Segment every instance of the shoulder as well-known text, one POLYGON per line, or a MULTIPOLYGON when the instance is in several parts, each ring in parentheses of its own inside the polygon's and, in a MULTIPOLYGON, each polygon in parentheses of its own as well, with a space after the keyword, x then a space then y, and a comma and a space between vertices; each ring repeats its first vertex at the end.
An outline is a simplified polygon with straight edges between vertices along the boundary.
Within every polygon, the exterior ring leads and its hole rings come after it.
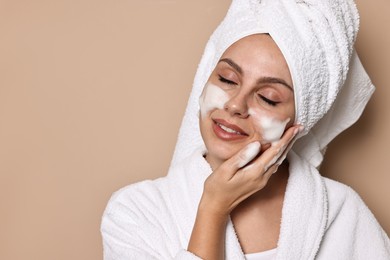
POLYGON ((366 207, 365 203, 364 202, 360 196, 354 189, 347 185, 337 181, 324 177, 323 177, 328 197, 329 204, 330 203, 335 205, 333 206, 351 206, 359 208, 360 207, 366 207))
POLYGON ((185 236, 187 229, 192 229, 191 212, 196 210, 194 191, 201 190, 201 185, 195 185, 191 178, 200 182, 197 174, 191 174, 199 171, 197 163, 191 160, 171 168, 167 176, 154 180, 147 180, 129 185, 115 192, 111 197, 107 205, 102 218, 101 229, 105 259, 172 259, 177 255, 185 254, 190 260, 195 258, 185 250, 186 243, 185 236))
POLYGON ((165 200, 164 187, 166 182, 165 177, 154 180, 147 180, 128 185, 129 186, 124 187, 113 193, 106 207, 103 217, 109 215, 118 217, 125 216, 129 219, 130 215, 132 219, 144 218, 148 213, 155 214, 165 204, 160 202, 165 200))
POLYGON ((358 194, 350 187, 341 183, 327 178, 323 178, 327 193, 328 201, 328 216, 325 234, 321 244, 321 248, 317 259, 389 259, 390 253, 390 242, 388 237, 372 213, 358 194))
POLYGON ((115 192, 109 201, 102 217, 101 229, 105 259, 169 259, 181 247, 177 240, 175 224, 170 216, 171 212, 170 208, 167 204, 166 196, 163 191, 166 179, 162 178, 153 181, 149 180, 129 185, 115 192))
POLYGON ((114 193, 109 201, 102 218, 101 227, 101 232, 103 240, 103 245, 104 259, 116 260, 123 259, 199 259, 186 250, 180 238, 180 230, 173 216, 172 204, 169 199, 168 188, 168 179, 165 177, 153 181, 149 180, 136 183, 125 187, 114 193))
POLYGON ((356 213, 363 209, 366 209, 367 207, 357 192, 351 188, 351 187, 337 181, 329 179, 330 178, 323 177, 327 193, 328 199, 329 223, 340 214, 346 211, 349 213, 356 213))
POLYGON ((204 159, 198 151, 189 157, 185 159, 180 163, 171 167, 167 176, 152 180, 146 180, 129 185, 115 192, 111 197, 108 203, 103 216, 116 216, 125 215, 134 219, 142 221, 149 218, 156 220, 155 216, 171 215, 175 203, 185 200, 186 201, 192 198, 192 194, 188 189, 195 190, 203 188, 201 175, 206 175, 205 171, 206 166, 202 166, 201 159, 204 159), (196 186, 194 182, 199 182, 196 186))
POLYGON ((387 259, 390 255, 390 242, 388 237, 372 213, 358 194, 350 187, 341 183, 327 178, 323 178, 326 187, 328 198, 328 217, 326 230, 324 239, 322 243, 322 248, 331 248, 331 250, 322 250, 321 255, 328 255, 324 259, 336 259, 328 256, 329 252, 334 252, 337 256, 346 255, 341 259, 387 259))
POLYGON ((322 177, 327 191, 328 199, 331 201, 335 201, 345 202, 345 200, 350 201, 348 200, 353 200, 359 198, 358 194, 349 186, 340 182, 330 179, 326 177, 322 177))
POLYGON ((377 220, 358 193, 350 187, 346 185, 330 179, 324 178, 328 196, 328 229, 342 229, 351 235, 356 234, 372 234, 372 237, 380 238, 384 240, 389 247, 389 241, 387 236, 377 220))

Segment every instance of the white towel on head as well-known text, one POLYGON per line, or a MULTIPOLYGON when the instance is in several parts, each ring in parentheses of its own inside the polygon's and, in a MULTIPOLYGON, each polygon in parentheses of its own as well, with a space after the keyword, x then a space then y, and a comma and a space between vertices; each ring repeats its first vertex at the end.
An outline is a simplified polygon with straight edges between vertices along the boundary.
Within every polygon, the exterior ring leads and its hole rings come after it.
POLYGON ((198 113, 199 109, 198 100, 203 88, 216 64, 226 49, 237 40, 249 35, 259 33, 269 33, 281 50, 288 64, 293 80, 296 110, 296 122, 301 124, 306 128, 302 135, 293 148, 295 152, 310 162, 313 166, 318 167, 322 161, 322 154, 329 142, 351 125, 359 118, 374 89, 372 84, 353 48, 359 25, 359 15, 353 0, 312 0, 308 1, 298 0, 233 0, 225 18, 210 38, 207 44, 196 74, 193 87, 182 123, 172 162, 172 166, 192 153, 203 141, 200 135, 198 113))

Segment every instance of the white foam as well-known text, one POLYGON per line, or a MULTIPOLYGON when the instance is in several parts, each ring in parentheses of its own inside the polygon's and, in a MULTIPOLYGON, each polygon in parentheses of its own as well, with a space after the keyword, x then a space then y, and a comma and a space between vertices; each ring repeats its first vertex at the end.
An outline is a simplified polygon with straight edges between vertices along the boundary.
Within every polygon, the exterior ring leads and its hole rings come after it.
POLYGON ((205 86, 205 88, 199 100, 200 109, 202 117, 203 117, 210 111, 214 109, 223 109, 225 105, 225 103, 229 100, 229 96, 219 87, 213 84, 209 83, 205 86))
POLYGON ((255 122, 256 125, 261 128, 262 136, 262 137, 265 142, 269 142, 272 143, 279 140, 283 134, 286 126, 287 124, 290 120, 290 118, 285 119, 287 120, 281 121, 279 120, 269 116, 259 113, 252 109, 249 109, 248 113, 254 118, 255 122))
POLYGON ((289 118, 283 121, 280 121, 276 119, 270 117, 266 117, 264 116, 260 118, 260 124, 262 125, 263 131, 263 136, 264 140, 271 143, 279 140, 283 134, 286 126, 287 124, 290 120, 289 118))

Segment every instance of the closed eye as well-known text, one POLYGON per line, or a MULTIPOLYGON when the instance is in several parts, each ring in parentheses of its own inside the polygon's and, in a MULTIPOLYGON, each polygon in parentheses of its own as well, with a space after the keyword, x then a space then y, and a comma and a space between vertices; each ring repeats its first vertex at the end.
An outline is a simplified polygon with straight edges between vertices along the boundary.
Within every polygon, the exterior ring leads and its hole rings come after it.
POLYGON ((276 106, 276 105, 281 102, 279 102, 271 100, 261 95, 259 95, 260 98, 267 103, 272 106, 276 106))
POLYGON ((227 79, 219 75, 218 74, 219 78, 219 82, 220 80, 223 84, 224 83, 231 85, 236 85, 238 84, 233 81, 227 79))

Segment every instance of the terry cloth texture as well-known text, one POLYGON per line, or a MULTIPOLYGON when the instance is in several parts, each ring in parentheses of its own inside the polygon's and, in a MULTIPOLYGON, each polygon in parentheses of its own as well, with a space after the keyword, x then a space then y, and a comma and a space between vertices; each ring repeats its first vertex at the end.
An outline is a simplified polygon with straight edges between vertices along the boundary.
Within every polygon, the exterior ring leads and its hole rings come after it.
MULTIPOLYGON (((290 173, 282 213, 281 229, 276 259, 281 260, 327 260, 332 259, 355 260, 387 260, 390 256, 390 246, 389 239, 366 206, 353 190, 342 184, 320 176, 316 171, 312 172, 305 161, 293 152, 290 155, 290 173)), ((104 213, 101 230, 103 235, 105 260, 149 259, 159 260, 178 259, 191 259, 195 260, 199 258, 186 250, 190 238, 203 188, 203 183, 212 171, 207 161, 203 158, 204 150, 198 149, 193 154, 171 169, 167 176, 153 181, 145 181, 131 185, 120 190, 113 195, 104 213)), ((225 255, 227 260, 244 260, 245 258, 236 235, 233 224, 229 218, 226 233, 226 248, 225 255)))

